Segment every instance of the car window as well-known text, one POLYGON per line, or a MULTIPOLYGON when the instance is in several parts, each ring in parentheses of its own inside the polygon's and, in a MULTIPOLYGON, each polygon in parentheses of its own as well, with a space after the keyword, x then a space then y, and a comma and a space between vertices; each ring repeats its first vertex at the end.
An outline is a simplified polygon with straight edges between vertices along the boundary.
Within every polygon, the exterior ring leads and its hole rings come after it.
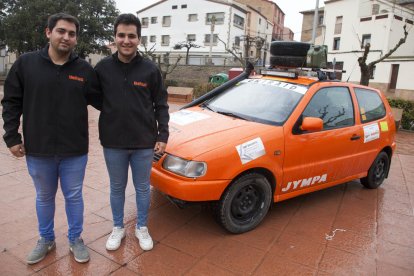
POLYGON ((274 125, 281 125, 285 122, 307 90, 305 86, 272 80, 256 79, 246 79, 211 100, 207 103, 207 107, 216 112, 232 114, 250 121, 274 125))
POLYGON ((354 124, 354 114, 352 100, 348 88, 344 87, 331 87, 327 88, 324 88, 320 90, 314 95, 303 113, 303 117, 314 117, 321 118, 323 121, 324 130, 350 126, 354 124))
POLYGON ((361 122, 364 123, 379 119, 385 117, 386 113, 385 107, 382 101, 380 96, 374 91, 366 89, 359 88, 355 88, 355 92, 357 99, 359 107, 360 112, 361 122))

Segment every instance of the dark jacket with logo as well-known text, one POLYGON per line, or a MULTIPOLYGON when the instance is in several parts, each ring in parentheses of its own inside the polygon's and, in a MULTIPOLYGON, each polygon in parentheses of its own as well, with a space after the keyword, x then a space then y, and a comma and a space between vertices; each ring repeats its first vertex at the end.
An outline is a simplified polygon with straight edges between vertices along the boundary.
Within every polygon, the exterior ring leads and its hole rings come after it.
POLYGON ((88 120, 87 103, 96 100, 97 96, 90 87, 91 83, 96 81, 96 76, 91 66, 85 61, 72 54, 67 62, 62 65, 55 65, 49 57, 48 46, 42 50, 22 55, 13 65, 6 79, 4 89, 4 97, 2 101, 4 126, 5 133, 3 137, 8 147, 22 143, 22 138, 18 131, 20 124, 20 118, 23 114, 23 135, 26 154, 34 156, 57 156, 66 157, 86 154, 88 150, 88 120))
POLYGON ((103 104, 99 121, 99 131, 101 144, 105 147, 114 148, 126 148, 130 149, 145 148, 153 148, 157 141, 166 143, 169 135, 168 126, 169 117, 167 99, 167 92, 164 87, 162 77, 158 68, 152 61, 144 58, 138 54, 130 63, 123 63, 118 58, 117 52, 111 56, 105 58, 98 63, 95 67, 103 95, 103 104))

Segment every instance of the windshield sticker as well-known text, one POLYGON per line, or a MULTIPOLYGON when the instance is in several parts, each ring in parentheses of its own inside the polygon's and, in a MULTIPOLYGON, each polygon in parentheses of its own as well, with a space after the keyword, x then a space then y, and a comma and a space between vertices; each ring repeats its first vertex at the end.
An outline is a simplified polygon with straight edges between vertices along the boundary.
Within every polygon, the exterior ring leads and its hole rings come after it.
POLYGON ((190 111, 188 110, 180 110, 182 111, 175 112, 170 114, 170 122, 183 126, 186 125, 202 120, 209 118, 211 117, 207 115, 202 113, 190 111))
POLYGON ((257 79, 247 79, 240 82, 241 83, 254 83, 266 85, 279 87, 296 92, 301 94, 305 94, 308 89, 308 88, 303 86, 290 83, 273 80, 257 79))
POLYGON ((315 176, 305 179, 295 180, 287 183, 286 187, 282 188, 282 192, 286 192, 290 190, 296 190, 298 187, 303 188, 301 187, 306 187, 317 184, 326 182, 327 180, 327 174, 324 174, 320 176, 315 176))
POLYGON ((382 132, 387 132, 389 130, 387 121, 383 121, 381 122, 380 123, 380 127, 382 132))
POLYGON ((264 146, 262 141, 259 137, 255 139, 251 140, 240 145, 236 146, 236 148, 240 157, 242 164, 245 164, 262 156, 266 154, 264 146))
POLYGON ((377 123, 375 123, 373 124, 367 125, 363 127, 364 135, 364 143, 366 143, 374 140, 379 139, 380 135, 379 127, 377 123))

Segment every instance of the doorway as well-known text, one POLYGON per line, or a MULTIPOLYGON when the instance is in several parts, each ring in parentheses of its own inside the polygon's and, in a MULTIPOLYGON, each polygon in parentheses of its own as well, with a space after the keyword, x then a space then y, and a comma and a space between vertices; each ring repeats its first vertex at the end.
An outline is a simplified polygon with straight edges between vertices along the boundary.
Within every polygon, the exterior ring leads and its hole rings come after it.
POLYGON ((390 81, 388 89, 393 90, 397 89, 396 88, 397 80, 398 78, 399 64, 392 64, 391 70, 391 74, 390 81))

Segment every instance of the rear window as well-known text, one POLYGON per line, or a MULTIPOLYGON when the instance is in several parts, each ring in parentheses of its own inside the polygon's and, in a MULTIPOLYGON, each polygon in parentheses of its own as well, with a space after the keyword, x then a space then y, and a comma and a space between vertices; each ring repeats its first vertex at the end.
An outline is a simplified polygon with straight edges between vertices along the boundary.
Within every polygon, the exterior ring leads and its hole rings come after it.
POLYGON ((371 90, 360 88, 354 88, 357 99, 360 112, 361 122, 364 123, 376 120, 383 118, 386 114, 386 110, 381 98, 377 92, 371 90))

